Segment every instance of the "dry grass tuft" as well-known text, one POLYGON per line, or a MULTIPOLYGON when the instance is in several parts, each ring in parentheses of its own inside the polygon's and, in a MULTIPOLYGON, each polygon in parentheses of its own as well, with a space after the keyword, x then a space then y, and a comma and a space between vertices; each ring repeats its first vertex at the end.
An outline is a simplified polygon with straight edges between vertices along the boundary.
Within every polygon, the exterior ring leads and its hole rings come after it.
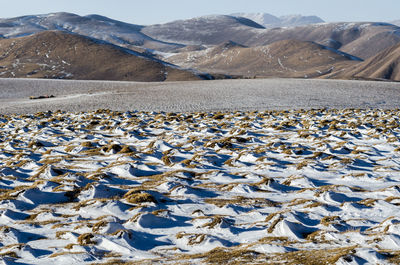
POLYGON ((199 259, 203 261, 208 264, 224 264, 239 265, 247 263, 253 264, 257 260, 258 265, 260 260, 265 260, 266 256, 265 255, 255 251, 241 248, 224 248, 218 247, 205 253, 190 255, 182 255, 180 260, 195 260, 199 259))
POLYGON ((266 264, 284 264, 293 265, 297 264, 310 265, 332 265, 337 263, 339 259, 343 258, 348 261, 352 260, 351 256, 354 252, 356 246, 350 246, 352 247, 336 248, 329 249, 309 250, 304 250, 285 253, 274 254, 268 258, 266 264))
POLYGON ((78 237, 77 242, 79 245, 84 246, 93 245, 97 243, 91 239, 95 238, 93 237, 95 236, 91 233, 84 233, 78 237))
POLYGON ((150 203, 157 203, 157 201, 151 194, 134 189, 134 190, 129 191, 125 194, 123 198, 129 203, 136 204, 149 202, 150 203))
POLYGON ((339 216, 326 216, 322 218, 320 223, 325 226, 329 226, 332 223, 340 219, 339 216))

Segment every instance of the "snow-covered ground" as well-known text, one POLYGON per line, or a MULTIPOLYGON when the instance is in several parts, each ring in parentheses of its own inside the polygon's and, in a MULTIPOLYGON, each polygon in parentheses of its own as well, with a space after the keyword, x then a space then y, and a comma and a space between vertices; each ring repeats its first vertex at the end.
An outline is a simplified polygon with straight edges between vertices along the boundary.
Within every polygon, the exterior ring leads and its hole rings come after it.
POLYGON ((115 264, 119 261, 181 264, 244 264, 277 263, 288 264, 398 264, 400 245, 400 148, 399 111, 343 109, 337 110, 169 113, 159 112, 121 112, 103 111, 74 113, 64 112, 45 112, 36 114, 0 116, 0 255, 5 264, 83 264, 102 263, 115 264))
POLYGON ((118 111, 130 111, 134 110, 147 111, 185 112, 229 110, 230 111, 242 110, 335 108, 368 108, 395 109, 399 107, 400 97, 399 83, 393 82, 379 82, 336 80, 286 79, 269 79, 227 80, 180 82, 126 82, 26 79, 8 79, 0 78, 0 114, 23 113, 35 113, 40 111, 59 110, 75 112, 84 111, 93 111, 99 109, 110 109, 118 111), (29 100, 30 96, 37 97, 54 94, 55 98, 39 100, 29 100))

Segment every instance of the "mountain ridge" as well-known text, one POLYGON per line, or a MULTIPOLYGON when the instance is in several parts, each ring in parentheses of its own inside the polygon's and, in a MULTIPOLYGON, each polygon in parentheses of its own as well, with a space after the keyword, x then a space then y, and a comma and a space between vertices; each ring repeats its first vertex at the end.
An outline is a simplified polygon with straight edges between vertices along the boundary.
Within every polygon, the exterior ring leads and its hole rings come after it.
POLYGON ((266 28, 283 27, 293 27, 306 25, 320 23, 324 23, 324 20, 317 16, 303 16, 298 14, 294 15, 287 15, 278 17, 268 13, 234 13, 230 15, 241 17, 244 17, 252 20, 262 25, 266 28))
POLYGON ((311 42, 305 42, 294 40, 279 41, 265 46, 252 47, 248 47, 234 43, 230 41, 202 51, 188 52, 166 58, 170 62, 184 67, 198 69, 205 72, 253 77, 289 77, 306 78, 322 76, 331 72, 337 68, 341 69, 357 63, 362 60, 351 55, 311 42))
POLYGON ((45 14, 24 16, 14 18, 0 19, 0 34, 8 38, 18 37, 35 34, 47 30, 62 30, 67 32, 71 32, 103 40, 124 47, 135 46, 152 49, 166 50, 181 48, 184 46, 174 43, 168 43, 156 40, 142 33, 141 30, 144 26, 126 23, 98 15, 94 15, 80 16, 72 13, 62 12, 45 14))
POLYGON ((277 41, 292 39, 296 39, 300 41, 312 41, 341 51, 365 59, 375 55, 381 51, 400 42, 400 27, 387 23, 363 22, 356 22, 323 23, 287 28, 274 28, 266 29, 254 28, 243 26, 238 26, 230 22, 218 20, 210 20, 206 17, 194 20, 181 20, 164 24, 148 26, 142 29, 143 33, 154 38, 158 38, 164 41, 180 43, 188 45, 216 45, 231 40, 246 46, 262 46, 270 44, 277 41))
POLYGON ((369 59, 364 62, 349 68, 345 69, 345 71, 339 71, 332 74, 332 78, 357 79, 366 79, 381 80, 400 81, 400 43, 381 52, 375 56, 369 59))
POLYGON ((226 41, 231 40, 240 43, 244 39, 250 38, 254 35, 252 30, 264 30, 265 28, 255 22, 245 18, 237 17, 226 15, 208 15, 185 20, 178 20, 162 24, 157 24, 144 27, 141 32, 153 38, 168 42, 171 40, 174 42, 181 43, 187 45, 217 45, 226 41))
POLYGON ((246 17, 230 15, 211 15, 147 26, 127 23, 96 14, 81 16, 72 13, 61 12, 48 14, 23 16, 15 18, 0 19, 0 42, 5 47, 0 47, 0 76, 11 77, 19 75, 23 77, 95 79, 100 78, 105 78, 127 80, 142 80, 153 81, 195 79, 209 72, 215 73, 217 78, 224 78, 228 75, 242 77, 260 76, 269 77, 318 77, 365 78, 397 80, 397 52, 388 52, 394 59, 380 54, 391 49, 400 43, 400 27, 385 22, 355 22, 319 23, 319 17, 295 15, 276 17, 266 13, 251 13, 262 24, 287 22, 294 26, 268 28, 246 17), (64 45, 76 41, 89 52, 78 57, 68 52, 70 47, 64 45), (16 53, 11 44, 15 40, 19 43, 26 38, 37 51, 26 45, 20 44, 25 53, 16 53), (75 60, 76 68, 64 65, 59 59, 66 55, 69 60, 75 60), (43 47, 44 42, 58 52, 54 59, 43 47), (96 75, 92 66, 85 61, 85 57, 90 57, 93 63, 100 66, 96 75), (91 69, 91 73, 80 76, 78 71, 72 72, 81 67, 91 69), (124 67, 110 57, 111 53, 130 67, 124 67), (95 57, 96 52, 102 53, 109 61, 101 60, 95 57), (39 36, 45 36, 43 43, 31 41, 39 36), (374 60, 381 62, 383 58, 392 64, 373 64, 374 60), (17 65, 23 61, 23 68, 13 71, 13 65, 17 65), (339 72, 344 69, 355 74, 345 75, 339 72), (157 71, 149 70, 148 76, 142 71, 154 67, 157 71), (298 21, 311 24, 297 26, 298 21), (40 64, 49 66, 43 69, 36 67, 40 64), (54 48, 56 44, 64 48, 64 55, 62 49, 54 48), (365 64, 355 62, 365 60, 369 62, 365 64), (133 60, 141 67, 133 67, 133 60), (180 67, 194 69, 187 72, 180 67), (61 71, 60 65, 69 70, 61 71), (152 63, 138 62, 142 59, 152 63), (121 73, 109 69, 120 69, 121 73), (65 44, 58 40, 64 38, 65 44))

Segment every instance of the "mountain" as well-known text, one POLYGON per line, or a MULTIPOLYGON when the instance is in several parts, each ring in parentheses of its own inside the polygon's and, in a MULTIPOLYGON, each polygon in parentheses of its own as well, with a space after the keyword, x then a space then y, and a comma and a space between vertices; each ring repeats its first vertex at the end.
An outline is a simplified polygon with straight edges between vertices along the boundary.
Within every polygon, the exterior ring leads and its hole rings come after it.
POLYGON ((25 36, 48 30, 60 30, 75 33, 102 40, 121 46, 132 48, 134 46, 163 51, 168 51, 183 47, 183 45, 163 42, 152 38, 140 32, 143 26, 126 23, 108 18, 103 16, 95 15, 81 16, 74 14, 62 12, 40 15, 35 15, 4 19, 0 19, 0 35, 10 38, 25 36))
POLYGON ((246 18, 223 15, 213 15, 211 16, 206 16, 185 20, 179 20, 167 23, 148 26, 143 28, 141 32, 153 38, 167 42, 179 43, 189 45, 217 45, 231 39, 236 42, 242 42, 247 39, 252 37, 257 33, 253 30, 263 30, 264 27, 253 21, 246 18))
POLYGON ((254 21, 259 24, 262 25, 267 28, 271 26, 269 25, 274 25, 282 23, 281 22, 281 20, 277 17, 273 15, 266 13, 233 13, 232 16, 239 17, 244 17, 254 21))
POLYGON ((319 23, 323 23, 325 21, 320 18, 316 16, 312 16, 292 15, 277 17, 267 13, 234 13, 233 16, 244 17, 254 21, 262 25, 266 28, 283 27, 293 27, 306 25, 319 23))
MULTIPOLYGON (((151 52, 155 51, 164 52, 178 52, 187 49, 199 49, 203 46, 218 45, 230 40, 248 46, 264 46, 280 40, 294 39, 302 41, 310 41, 334 48, 361 58, 366 59, 377 54, 381 51, 394 45, 400 41, 400 27, 386 23, 326 23, 312 24, 303 26, 265 29, 262 25, 244 17, 221 15, 206 16, 185 20, 181 20, 159 25, 143 26, 126 23, 98 15, 81 16, 69 13, 50 13, 52 14, 26 16, 6 19, 0 19, 0 37, 11 38, 30 35, 47 30, 60 30, 74 33, 102 40, 140 52, 146 51, 151 52)), ((314 17, 296 16, 275 17, 271 15, 262 13, 247 15, 264 24, 285 25, 298 25, 304 23, 320 22, 319 18, 314 17)))
POLYGON ((390 23, 397 26, 400 26, 400 20, 394 20, 396 21, 391 21, 390 23))
POLYGON ((377 55, 356 66, 349 68, 344 71, 339 71, 331 75, 331 77, 342 78, 370 79, 383 80, 400 81, 400 43, 383 51, 377 55))
POLYGON ((279 17, 281 21, 281 23, 280 27, 291 27, 307 25, 314 24, 322 23, 326 22, 319 17, 317 16, 311 16, 293 15, 289 15, 287 16, 283 16, 279 17))
POLYGON ((138 81, 159 81, 182 80, 196 80, 200 78, 193 73, 181 70, 161 61, 155 60, 144 55, 127 49, 94 39, 61 31, 46 31, 29 36, 17 38, 0 40, 0 77, 62 78, 84 80, 115 80, 138 81))
POLYGON ((201 51, 187 52, 182 53, 166 58, 170 62, 185 67, 193 68, 212 73, 221 73, 233 75, 267 77, 315 77, 324 75, 334 70, 341 69, 359 63, 361 60, 352 56, 318 44, 310 42, 305 42, 294 40, 286 40, 284 41, 279 41, 269 45, 257 47, 247 47, 230 41, 209 49, 201 51))
POLYGON ((400 27, 389 23, 362 22, 354 23, 322 23, 318 17, 293 16, 277 17, 264 13, 204 16, 186 20, 179 20, 163 24, 144 26, 126 23, 98 15, 81 16, 69 13, 54 13, 50 14, 26 16, 6 19, 0 19, 0 77, 25 77, 152 81, 177 80, 191 80, 201 78, 191 71, 185 71, 174 65, 222 75, 278 77, 317 77, 368 78, 397 80, 397 49, 390 50, 400 43, 400 27), (360 58, 367 61, 363 63, 356 63, 360 58))
POLYGON ((217 45, 230 40, 251 47, 267 45, 277 41, 292 39, 302 41, 310 41, 348 53, 364 59, 374 56, 381 51, 394 45, 400 41, 400 27, 386 23, 374 23, 370 22, 366 23, 323 23, 294 27, 265 29, 260 25, 244 18, 229 16, 207 16, 193 19, 176 21, 160 25, 154 25, 145 27, 140 31, 153 38, 168 42, 187 44, 204 45, 217 45))
POLYGON ((276 28, 259 31, 250 38, 239 43, 249 46, 260 46, 269 44, 281 40, 290 39, 294 39, 302 41, 310 41, 342 51, 364 59, 374 56, 383 50, 392 46, 400 42, 400 27, 385 23, 341 23, 330 23, 316 24, 292 28, 276 28))

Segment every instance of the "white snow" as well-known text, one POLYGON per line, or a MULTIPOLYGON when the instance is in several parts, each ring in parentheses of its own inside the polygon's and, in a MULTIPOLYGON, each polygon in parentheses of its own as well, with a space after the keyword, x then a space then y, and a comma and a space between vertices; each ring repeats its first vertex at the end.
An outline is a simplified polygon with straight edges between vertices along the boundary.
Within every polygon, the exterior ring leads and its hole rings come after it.
POLYGON ((45 112, 34 115, 23 115, 0 116, 0 238, 2 259, 6 262, 51 264, 55 262, 73 264, 90 264, 96 261, 110 261, 116 258, 127 261, 144 261, 151 258, 154 263, 200 262, 195 254, 205 254, 204 258, 211 257, 214 250, 252 250, 254 255, 247 261, 245 255, 241 257, 247 263, 259 263, 267 258, 284 263, 291 258, 284 253, 307 253, 312 259, 314 250, 352 249, 338 258, 337 264, 387 263, 382 252, 396 254, 400 246, 399 182, 400 158, 399 111, 342 109, 332 110, 199 113, 114 112, 104 111, 74 113, 58 112, 45 112))

